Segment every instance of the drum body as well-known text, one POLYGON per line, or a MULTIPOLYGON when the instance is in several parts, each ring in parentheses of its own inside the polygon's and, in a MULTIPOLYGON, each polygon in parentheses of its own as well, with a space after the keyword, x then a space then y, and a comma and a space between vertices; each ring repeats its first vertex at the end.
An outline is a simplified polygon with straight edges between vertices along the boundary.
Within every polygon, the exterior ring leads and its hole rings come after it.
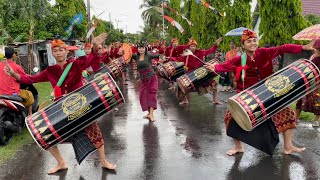
POLYGON ((315 64, 308 60, 298 60, 274 74, 245 90, 232 97, 228 101, 228 107, 234 119, 243 130, 250 131, 265 121, 284 108, 288 106, 293 102, 303 97, 317 88, 320 81, 319 74, 319 70, 315 64))
POLYGON ((110 63, 117 65, 120 70, 123 71, 126 63, 125 62, 124 58, 123 57, 119 57, 119 58, 112 60, 110 63))
POLYGON ((53 146, 66 140, 73 135, 87 127, 102 115, 111 111, 116 107, 123 103, 124 103, 124 97, 114 81, 109 74, 103 74, 84 86, 74 91, 68 95, 48 106, 42 110, 26 118, 26 124, 30 133, 35 141, 42 149, 46 150, 53 146))
POLYGON ((209 81, 210 81, 217 76, 215 73, 211 72, 205 68, 204 67, 200 67, 200 68, 194 70, 189 73, 183 75, 177 79, 177 83, 180 89, 184 94, 188 94, 190 91, 191 90, 195 90, 201 86, 209 81))
POLYGON ((186 71, 184 67, 184 63, 182 62, 178 62, 170 61, 164 64, 160 64, 157 66, 158 72, 158 73, 160 76, 174 81, 175 80, 179 77, 186 73, 186 71))
POLYGON ((111 61, 111 62, 107 64, 103 64, 101 69, 97 72, 87 77, 86 80, 89 82, 96 78, 97 77, 105 73, 109 73, 115 81, 122 77, 122 73, 124 69, 125 63, 124 59, 121 57, 116 59, 115 59, 111 61))

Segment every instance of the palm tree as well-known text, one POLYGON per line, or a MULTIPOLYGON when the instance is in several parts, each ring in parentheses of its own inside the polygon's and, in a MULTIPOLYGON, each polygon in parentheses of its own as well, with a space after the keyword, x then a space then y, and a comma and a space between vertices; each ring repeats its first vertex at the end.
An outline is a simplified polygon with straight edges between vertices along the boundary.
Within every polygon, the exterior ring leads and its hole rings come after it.
MULTIPOLYGON (((32 57, 31 53, 32 43, 34 36, 34 30, 39 20, 50 13, 48 9, 50 5, 48 1, 49 0, 15 0, 15 5, 16 9, 13 10, 21 16, 17 18, 19 18, 28 22, 29 22, 29 33, 28 60, 28 72, 31 73, 31 65, 32 57)), ((6 1, 13 2, 10 0, 4 0, 6 1)))
MULTIPOLYGON (((147 26, 153 28, 157 28, 157 25, 162 23, 163 20, 161 16, 162 14, 162 10, 161 5, 162 1, 160 0, 143 0, 143 4, 140 5, 140 9, 144 9, 141 16, 147 26)), ((168 1, 163 1, 166 2, 168 1)))

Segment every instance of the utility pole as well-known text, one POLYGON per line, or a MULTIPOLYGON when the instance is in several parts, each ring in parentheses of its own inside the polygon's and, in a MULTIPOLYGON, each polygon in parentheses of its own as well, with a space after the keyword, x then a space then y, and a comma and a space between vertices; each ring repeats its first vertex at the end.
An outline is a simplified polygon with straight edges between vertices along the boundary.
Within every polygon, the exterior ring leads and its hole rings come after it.
POLYGON ((111 13, 109 11, 109 17, 110 27, 110 31, 112 28, 112 24, 111 17, 111 13))
MULTIPOLYGON (((91 26, 91 22, 89 21, 91 21, 90 6, 90 0, 87 0, 87 12, 88 18, 87 16, 88 20, 88 30, 90 30, 91 26)), ((90 44, 91 42, 91 38, 90 36, 88 40, 89 42, 90 44)))
POLYGON ((163 38, 165 38, 165 30, 164 25, 165 27, 164 22, 164 7, 163 6, 164 0, 161 0, 162 4, 161 3, 162 11, 162 18, 163 16, 162 21, 163 34, 163 38))

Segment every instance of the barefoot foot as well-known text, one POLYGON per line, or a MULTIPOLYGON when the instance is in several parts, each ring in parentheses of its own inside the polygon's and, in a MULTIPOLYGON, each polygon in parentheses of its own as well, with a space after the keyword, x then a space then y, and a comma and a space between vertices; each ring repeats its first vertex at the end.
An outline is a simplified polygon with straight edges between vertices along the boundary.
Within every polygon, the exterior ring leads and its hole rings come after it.
POLYGON ((68 169, 68 166, 65 164, 60 164, 62 165, 58 165, 54 167, 47 171, 49 172, 46 173, 50 174, 53 174, 59 171, 66 170, 68 169))
POLYGON ((185 101, 180 102, 179 105, 189 104, 189 102, 184 100, 185 101))
POLYGON ((217 100, 218 101, 213 101, 212 103, 217 105, 221 105, 222 103, 221 102, 217 100))
POLYGON ((102 167, 109 170, 115 170, 117 166, 114 164, 109 163, 107 160, 104 160, 100 163, 102 163, 102 167))
POLYGON ((244 148, 242 147, 233 147, 235 148, 229 150, 229 152, 228 150, 226 154, 230 156, 232 156, 238 153, 243 153, 244 152, 244 148))
POLYGON ((150 114, 149 119, 151 122, 155 122, 156 121, 153 115, 151 115, 150 114))
POLYGON ((149 114, 148 114, 143 117, 145 119, 150 119, 149 114))
POLYGON ((292 148, 288 148, 284 149, 284 154, 288 155, 294 153, 298 153, 303 151, 307 148, 302 147, 304 148, 298 148, 294 146, 290 147, 292 148))

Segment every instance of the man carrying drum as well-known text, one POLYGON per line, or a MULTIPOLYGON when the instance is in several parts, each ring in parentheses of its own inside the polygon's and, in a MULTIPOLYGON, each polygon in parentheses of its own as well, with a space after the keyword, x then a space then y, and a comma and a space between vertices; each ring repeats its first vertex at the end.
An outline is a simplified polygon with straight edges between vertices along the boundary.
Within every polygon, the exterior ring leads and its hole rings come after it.
MULTIPOLYGON (((192 56, 193 55, 184 56, 177 58, 172 57, 173 60, 178 61, 184 62, 186 69, 187 67, 187 72, 190 72, 194 70, 203 66, 203 63, 199 61, 196 57, 200 58, 198 59, 204 60, 204 57, 215 52, 217 47, 220 43, 222 40, 222 38, 217 39, 210 49, 205 50, 197 49, 197 42, 192 38, 191 37, 188 44, 190 51, 197 57, 192 56)), ((217 90, 216 88, 217 84, 215 80, 214 79, 208 83, 206 83, 205 87, 205 91, 207 91, 207 88, 210 88, 209 92, 213 94, 213 103, 216 104, 220 104, 220 103, 217 99, 217 90)), ((188 99, 186 95, 181 95, 183 96, 183 100, 179 103, 180 105, 189 103, 188 99)), ((182 92, 178 92, 179 95, 182 92)))
MULTIPOLYGON (((241 56, 238 56, 232 59, 221 64, 214 63, 214 64, 207 63, 206 68, 212 71, 217 73, 224 72, 236 72, 237 92, 240 92, 245 89, 257 83, 261 80, 267 77, 273 73, 273 69, 272 60, 276 57, 285 53, 299 53, 303 50, 311 50, 314 43, 314 41, 308 44, 303 46, 299 45, 288 44, 272 48, 258 48, 258 41, 257 34, 254 32, 249 30, 245 30, 242 36, 241 41, 244 47, 246 55, 246 64, 242 65, 241 61, 241 56)), ((294 111, 289 107, 287 107, 276 114, 272 119, 278 133, 283 132, 284 146, 284 153, 289 154, 305 150, 305 148, 299 148, 292 145, 292 129, 296 128, 296 120, 294 111)), ((231 156, 237 153, 244 153, 244 148, 239 140, 234 139, 235 147, 228 151, 227 150, 227 154, 231 156)), ((228 130, 231 121, 234 121, 230 111, 227 111, 225 118, 225 122, 228 136, 229 135, 228 130)))
MULTIPOLYGON (((7 74, 13 77, 18 81, 25 84, 30 84, 40 82, 44 82, 49 81, 54 88, 55 99, 59 99, 63 95, 71 92, 83 86, 83 82, 82 71, 92 65, 94 60, 97 60, 97 46, 101 44, 106 38, 108 34, 104 33, 93 39, 93 52, 87 57, 83 56, 78 60, 68 60, 68 62, 66 58, 67 56, 66 45, 63 41, 59 40, 54 40, 51 45, 53 54, 58 64, 49 67, 38 75, 32 76, 21 74, 16 73, 10 66, 8 63, 6 66, 6 70, 7 74), (71 67, 66 77, 61 86, 58 86, 57 83, 67 67, 67 66, 71 67), (69 66, 71 62, 73 64, 69 66)), ((103 168, 111 169, 115 169, 116 165, 110 163, 106 160, 105 156, 104 141, 99 127, 97 123, 92 123, 92 124, 69 139, 73 142, 80 142, 81 146, 82 147, 74 146, 76 154, 77 160, 79 163, 91 152, 96 149, 98 150, 103 168)), ((47 174, 52 174, 57 172, 69 168, 62 156, 57 146, 54 146, 48 150, 54 157, 58 163, 58 165, 49 170, 47 174)))

